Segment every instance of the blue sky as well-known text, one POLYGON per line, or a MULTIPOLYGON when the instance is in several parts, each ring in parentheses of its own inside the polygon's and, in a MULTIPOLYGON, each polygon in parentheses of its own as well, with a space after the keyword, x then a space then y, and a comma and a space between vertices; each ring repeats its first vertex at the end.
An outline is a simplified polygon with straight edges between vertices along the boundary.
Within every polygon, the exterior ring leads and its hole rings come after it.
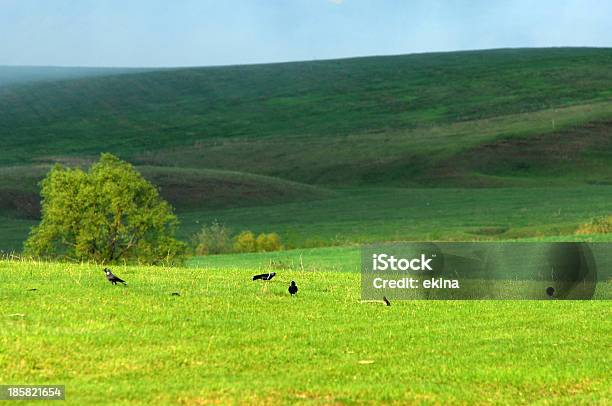
POLYGON ((612 47, 612 2, 604 0, 422 0, 102 0, 0 0, 0 65, 119 66, 199 66, 323 59, 357 56, 508 47, 588 46, 612 47))

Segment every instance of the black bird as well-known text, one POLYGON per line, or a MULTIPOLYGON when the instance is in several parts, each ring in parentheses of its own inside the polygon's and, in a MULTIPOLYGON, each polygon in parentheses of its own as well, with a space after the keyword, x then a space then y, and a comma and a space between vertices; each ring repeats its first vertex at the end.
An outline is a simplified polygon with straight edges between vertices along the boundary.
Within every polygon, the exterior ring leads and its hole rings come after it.
POLYGON ((386 306, 391 306, 391 304, 388 299, 384 296, 383 297, 383 301, 385 302, 386 306))
POLYGON ((172 292, 171 295, 174 296, 180 296, 180 293, 178 292, 172 292))
POLYGON ((127 283, 125 281, 113 274, 109 268, 104 268, 104 271, 106 275, 107 280, 113 284, 114 285, 116 285, 118 283, 122 283, 123 285, 127 285, 127 283))
POLYGON ((550 299, 552 299, 554 294, 555 290, 553 287, 549 287, 546 289, 546 293, 550 299))
POLYGON ((295 282, 296 281, 291 281, 291 283, 289 287, 288 286, 288 291, 291 295, 291 296, 295 295, 298 291, 298 288, 295 282))
POLYGON ((28 291, 37 291, 37 288, 30 288, 32 289, 28 289, 28 291))
POLYGON ((275 272, 271 272, 273 273, 269 273, 261 274, 253 276, 252 280, 254 281, 257 280, 264 280, 268 281, 272 279, 276 274, 275 272))

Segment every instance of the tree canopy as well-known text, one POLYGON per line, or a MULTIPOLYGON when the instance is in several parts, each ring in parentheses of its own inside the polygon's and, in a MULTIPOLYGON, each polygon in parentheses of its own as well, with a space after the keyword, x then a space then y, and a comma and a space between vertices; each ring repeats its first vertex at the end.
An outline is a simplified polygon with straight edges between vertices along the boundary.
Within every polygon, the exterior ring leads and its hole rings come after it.
POLYGON ((56 164, 41 183, 42 217, 40 224, 32 229, 24 248, 26 254, 44 257, 62 258, 70 260, 91 260, 103 263, 130 261, 153 263, 176 260, 183 253, 185 245, 174 237, 178 221, 171 206, 159 196, 157 189, 129 164, 110 154, 105 153, 86 172, 79 168, 67 168, 56 164))

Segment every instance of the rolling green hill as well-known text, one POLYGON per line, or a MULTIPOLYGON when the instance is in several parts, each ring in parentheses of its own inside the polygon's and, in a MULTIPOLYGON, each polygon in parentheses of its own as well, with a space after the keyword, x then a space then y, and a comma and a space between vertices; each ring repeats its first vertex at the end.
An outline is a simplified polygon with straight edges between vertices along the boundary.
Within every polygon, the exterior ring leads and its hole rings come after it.
MULTIPOLYGON (((0 249, 16 248, 38 215, 37 183, 52 162, 86 166, 101 152, 112 152, 138 166, 145 176, 161 187, 161 193, 175 205, 183 222, 183 235, 216 218, 237 228, 284 232, 295 246, 382 239, 429 238, 471 238, 473 230, 499 229, 500 233, 484 233, 488 238, 565 234, 590 217, 608 213, 612 169, 612 49, 558 48, 552 49, 512 49, 362 58, 260 65, 105 72, 87 76, 14 81, 0 88, 0 217, 5 225, 0 233, 0 249), (539 214, 526 217, 516 213, 523 208, 539 214), (457 199, 459 189, 474 198, 457 199), (428 204, 435 204, 439 211, 430 211, 428 204)), ((30 72, 23 72, 21 78, 36 77, 30 72)))

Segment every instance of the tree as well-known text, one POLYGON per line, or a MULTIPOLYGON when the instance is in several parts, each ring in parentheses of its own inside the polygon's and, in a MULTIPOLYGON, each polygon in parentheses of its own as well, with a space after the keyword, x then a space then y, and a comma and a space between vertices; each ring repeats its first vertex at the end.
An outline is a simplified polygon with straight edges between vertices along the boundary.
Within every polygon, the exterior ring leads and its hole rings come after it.
POLYGON ((103 263, 110 263, 122 261, 135 261, 149 263, 175 260, 184 252, 185 245, 173 237, 178 223, 171 206, 160 197, 155 187, 147 181, 129 164, 106 152, 87 172, 77 168, 73 169, 55 165, 41 183, 42 219, 38 226, 33 227, 25 244, 25 253, 29 255, 77 260, 92 260, 103 263))

